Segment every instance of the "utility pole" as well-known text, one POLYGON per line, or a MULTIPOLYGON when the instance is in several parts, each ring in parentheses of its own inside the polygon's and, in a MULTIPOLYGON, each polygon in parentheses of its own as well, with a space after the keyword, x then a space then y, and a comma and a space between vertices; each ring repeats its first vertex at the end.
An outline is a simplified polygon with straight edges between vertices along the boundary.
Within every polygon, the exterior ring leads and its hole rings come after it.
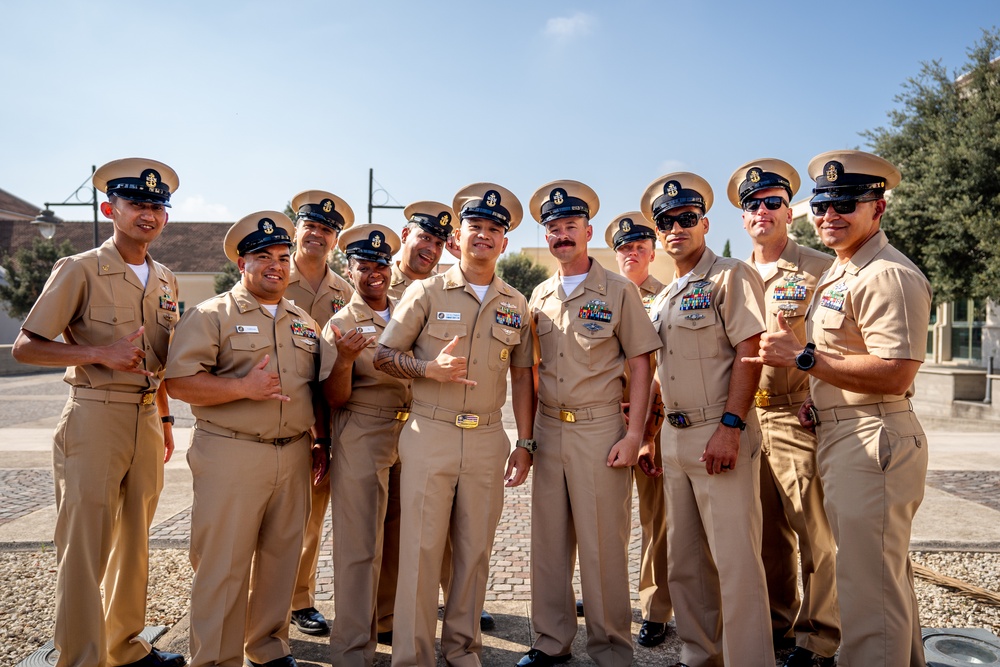
MULTIPOLYGON (((375 191, 373 188, 374 183, 373 172, 373 168, 369 168, 369 189, 368 212, 368 224, 372 223, 372 214, 374 209, 404 209, 405 206, 381 204, 383 205, 374 204, 373 196, 375 191)), ((379 190, 386 194, 386 201, 388 201, 389 195, 387 191, 380 185, 379 190)))

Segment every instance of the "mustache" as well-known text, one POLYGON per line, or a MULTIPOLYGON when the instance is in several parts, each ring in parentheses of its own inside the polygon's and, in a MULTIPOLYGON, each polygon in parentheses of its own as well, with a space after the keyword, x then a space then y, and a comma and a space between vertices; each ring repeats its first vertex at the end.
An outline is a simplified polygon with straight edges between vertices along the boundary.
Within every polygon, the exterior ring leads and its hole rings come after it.
POLYGON ((570 240, 563 240, 555 243, 553 247, 555 248, 568 247, 575 247, 576 243, 570 240))

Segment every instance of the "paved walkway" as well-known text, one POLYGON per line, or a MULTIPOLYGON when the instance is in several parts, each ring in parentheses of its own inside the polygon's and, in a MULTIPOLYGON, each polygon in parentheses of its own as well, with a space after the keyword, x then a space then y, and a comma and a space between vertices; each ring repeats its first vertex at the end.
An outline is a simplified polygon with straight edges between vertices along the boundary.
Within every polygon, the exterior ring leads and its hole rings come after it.
MULTIPOLYGON (((51 543, 55 518, 51 470, 51 436, 68 392, 58 373, 0 378, 0 550, 51 543)), ((930 462, 925 499, 914 524, 913 549, 1000 550, 1000 437, 995 433, 942 432, 929 432, 930 462)), ((487 606, 498 618, 498 629, 487 641, 487 656, 496 654, 497 664, 513 664, 531 640, 529 618, 530 482, 524 486, 508 491, 492 557, 487 606)), ((151 531, 153 548, 188 546, 191 499, 191 477, 185 459, 193 419, 186 404, 171 401, 178 422, 175 431, 177 450, 165 469, 165 485, 151 531)), ((332 613, 332 566, 328 538, 320 558, 317 595, 322 611, 332 613)), ((639 549, 639 525, 634 517, 630 555, 633 581, 637 580, 639 549)), ((669 656, 637 647, 637 662, 663 662, 669 656)), ((295 653, 307 659, 315 642, 293 632, 301 646, 295 653)), ((165 640, 185 634, 183 627, 175 627, 165 640)), ((508 415, 506 422, 512 439, 517 438, 508 415)), ((573 652, 586 655, 582 642, 573 652)), ((633 599, 637 608, 639 601, 633 585, 633 599)), ((327 659, 316 653, 317 665, 327 659)))

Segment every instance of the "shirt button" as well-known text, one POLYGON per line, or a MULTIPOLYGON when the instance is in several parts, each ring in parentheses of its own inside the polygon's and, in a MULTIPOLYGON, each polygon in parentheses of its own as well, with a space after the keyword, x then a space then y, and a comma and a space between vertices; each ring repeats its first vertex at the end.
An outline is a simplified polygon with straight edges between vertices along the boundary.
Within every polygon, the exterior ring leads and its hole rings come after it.
POLYGON ((674 351, 670 350, 667 352, 672 355, 674 353, 672 352, 674 351))
POLYGON ((560 383, 564 382, 564 380, 565 379, 561 378, 559 380, 560 383))
POLYGON ((112 321, 115 323, 119 320, 118 319, 117 317, 113 317, 112 321))
POLYGON ((478 360, 474 359, 473 362, 474 365, 478 363, 478 360))
POLYGON ((564 357, 564 353, 560 352, 559 355, 560 357, 564 357))
POLYGON ((279 343, 278 346, 279 348, 283 347, 283 343, 279 343))
POLYGON ((670 379, 673 380, 676 378, 674 376, 670 376, 670 379))
POLYGON ((253 343, 251 343, 250 347, 252 348, 250 349, 255 349, 255 344, 253 343))
POLYGON ((672 325, 668 324, 668 330, 672 328, 672 325))
POLYGON ((477 339, 481 337, 481 334, 479 333, 477 333, 476 336, 477 339))
POLYGON ((675 402, 673 403, 674 407, 676 407, 679 405, 677 404, 679 403, 675 402))

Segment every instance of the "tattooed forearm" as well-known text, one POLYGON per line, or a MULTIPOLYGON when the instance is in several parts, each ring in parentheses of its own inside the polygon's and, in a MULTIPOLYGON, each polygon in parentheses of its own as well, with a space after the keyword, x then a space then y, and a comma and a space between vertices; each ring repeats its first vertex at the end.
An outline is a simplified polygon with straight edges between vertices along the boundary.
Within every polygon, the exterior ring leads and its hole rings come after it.
POLYGON ((376 369, 393 377, 404 379, 409 379, 421 377, 426 377, 427 361, 416 359, 410 355, 395 349, 379 344, 374 355, 373 363, 376 369))

